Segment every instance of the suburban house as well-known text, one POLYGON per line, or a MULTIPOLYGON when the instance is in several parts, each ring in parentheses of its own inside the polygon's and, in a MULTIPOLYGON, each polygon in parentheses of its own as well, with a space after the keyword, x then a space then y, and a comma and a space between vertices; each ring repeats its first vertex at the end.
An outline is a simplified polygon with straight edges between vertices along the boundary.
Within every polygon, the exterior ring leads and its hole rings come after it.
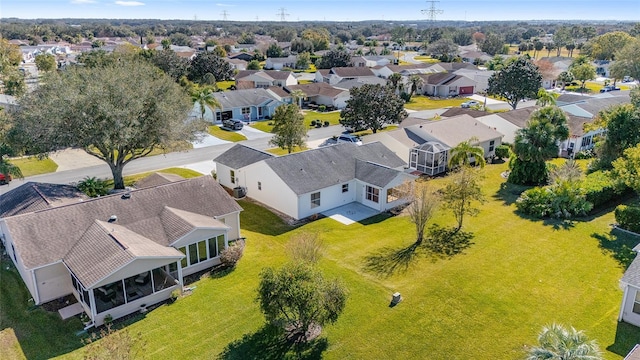
POLYGON ((228 54, 227 58, 232 59, 236 59, 246 61, 247 63, 253 60, 253 55, 249 53, 245 52, 240 52, 238 53, 228 54))
POLYGON ((261 120, 272 116, 278 106, 284 103, 282 99, 271 90, 261 88, 245 89, 231 91, 219 92, 214 93, 213 95, 222 107, 215 109, 216 122, 220 122, 228 119, 237 119, 245 121, 252 121, 261 120))
POLYGON ((640 244, 633 249, 636 252, 636 257, 625 272, 620 282, 620 285, 624 293, 620 310, 618 320, 640 327, 640 257, 637 253, 640 252, 640 244))
POLYGON ((238 144, 216 158, 217 180, 224 186, 232 188, 239 187, 243 189, 247 196, 294 219, 301 219, 351 203, 357 202, 377 211, 384 211, 399 205, 403 201, 398 194, 398 186, 415 177, 404 171, 406 163, 379 142, 359 146, 355 144, 344 143, 281 156, 275 156, 238 144))
POLYGON ((420 63, 421 64, 397 65, 389 64, 385 66, 376 66, 371 69, 376 76, 382 77, 386 79, 394 73, 399 73, 404 76, 408 76, 416 74, 429 74, 442 72, 446 72, 447 70, 438 64, 420 63))
POLYGON ((233 70, 242 71, 247 69, 248 62, 244 60, 237 58, 222 58, 228 63, 229 63, 231 69, 233 70))
POLYGON ((35 303, 41 304, 72 294, 78 301, 76 315, 84 311, 96 326, 103 324, 105 317, 119 318, 170 298, 172 291, 182 289, 184 276, 203 270, 220 263, 219 254, 229 243, 240 238, 239 214, 242 209, 211 176, 203 176, 198 178, 176 181, 91 199, 76 194, 65 185, 27 183, 3 195, 0 204, 4 214, 0 221, 0 234, 3 245, 16 267, 35 303))
POLYGON ((328 84, 333 85, 343 80, 348 80, 371 77, 378 77, 372 70, 366 67, 335 67, 326 72, 317 71, 315 75, 315 79, 314 81, 319 83, 323 82, 328 84))
POLYGON ((436 73, 428 76, 423 84, 424 94, 432 96, 444 97, 448 97, 462 95, 469 95, 474 94, 477 83, 473 80, 465 76, 457 75, 454 73, 436 73))
POLYGON ((283 87, 290 85, 296 85, 299 83, 291 71, 267 70, 244 70, 238 72, 235 76, 236 86, 243 89, 254 88, 267 88, 273 86, 283 87))
POLYGON ((467 114, 461 115, 437 121, 430 121, 414 118, 407 118, 400 124, 401 129, 373 134, 363 138, 363 143, 380 142, 400 157, 407 160, 409 168, 427 175, 436 175, 446 171, 449 157, 449 151, 457 145, 474 137, 479 139, 472 144, 483 148, 485 158, 492 158, 495 154, 495 148, 501 144, 503 135, 494 129, 481 123, 467 114))
POLYGON ((290 55, 286 57, 272 58, 270 57, 266 59, 264 67, 266 69, 277 70, 281 70, 285 68, 294 69, 296 68, 297 56, 294 55, 290 55))
POLYGON ((316 105, 323 105, 340 109, 346 107, 346 101, 350 99, 350 94, 348 90, 337 88, 325 83, 311 83, 307 84, 296 85, 284 87, 290 93, 296 90, 300 90, 305 93, 306 102, 307 101, 316 105))
POLYGON ((394 62, 395 59, 393 55, 378 55, 374 56, 356 56, 352 57, 352 67, 367 67, 384 66, 394 62))

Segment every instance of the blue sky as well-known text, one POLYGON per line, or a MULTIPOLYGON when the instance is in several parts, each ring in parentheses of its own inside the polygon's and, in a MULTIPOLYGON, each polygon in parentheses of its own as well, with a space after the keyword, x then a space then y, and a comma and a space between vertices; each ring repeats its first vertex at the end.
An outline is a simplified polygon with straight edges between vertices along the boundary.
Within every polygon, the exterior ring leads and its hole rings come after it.
MULTIPOLYGON (((119 18, 223 20, 223 12, 227 13, 228 20, 251 21, 258 19, 262 21, 278 21, 280 9, 285 9, 287 21, 321 20, 342 21, 379 20, 405 20, 428 19, 420 10, 429 8, 430 4, 422 0, 286 0, 279 1, 265 0, 250 1, 241 0, 0 0, 0 17, 37 18, 119 18)), ((436 17, 442 20, 545 20, 549 19, 584 20, 640 20, 640 0, 539 0, 535 1, 525 0, 443 0, 435 5, 444 12, 436 17)))

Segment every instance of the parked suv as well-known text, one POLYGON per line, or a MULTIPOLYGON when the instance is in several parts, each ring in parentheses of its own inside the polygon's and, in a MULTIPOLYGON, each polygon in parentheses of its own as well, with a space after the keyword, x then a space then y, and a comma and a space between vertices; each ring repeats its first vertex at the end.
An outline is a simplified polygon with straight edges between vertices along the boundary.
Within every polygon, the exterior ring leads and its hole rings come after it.
POLYGON ((230 130, 240 130, 244 127, 242 126, 244 125, 242 121, 237 119, 228 119, 222 121, 223 127, 226 128, 230 130))
POLYGON ((352 143, 358 145, 362 145, 360 138, 354 135, 348 134, 342 134, 337 138, 337 142, 338 144, 343 143, 352 143))

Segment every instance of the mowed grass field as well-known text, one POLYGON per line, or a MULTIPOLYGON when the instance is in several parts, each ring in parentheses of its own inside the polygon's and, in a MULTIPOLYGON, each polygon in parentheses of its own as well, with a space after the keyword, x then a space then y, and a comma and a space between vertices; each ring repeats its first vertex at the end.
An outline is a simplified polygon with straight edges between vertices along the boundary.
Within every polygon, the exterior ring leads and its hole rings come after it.
MULTIPOLYGON (((588 218, 570 222, 532 220, 517 215, 514 202, 523 187, 505 186, 500 174, 507 169, 506 164, 492 164, 485 168, 484 192, 487 202, 483 204, 477 217, 466 218, 463 229, 473 234, 472 244, 461 253, 450 257, 436 256, 420 247, 411 261, 393 256, 414 243, 414 228, 406 216, 385 214, 347 226, 326 218, 295 228, 285 224, 267 210, 251 202, 242 201, 241 227, 247 243, 244 256, 234 271, 221 276, 205 277, 194 283, 195 292, 170 305, 164 305, 136 319, 127 327, 128 331, 141 332, 144 358, 152 359, 197 358, 247 359, 294 358, 270 340, 263 328, 264 319, 255 300, 260 271, 265 267, 277 267, 286 262, 285 247, 290 238, 300 233, 315 233, 324 241, 326 249, 319 266, 326 276, 341 278, 349 290, 349 297, 345 310, 336 323, 325 327, 319 340, 314 343, 310 358, 343 359, 523 359, 528 344, 534 344, 541 326, 555 322, 573 326, 599 342, 606 359, 621 359, 640 338, 640 329, 616 322, 623 293, 617 285, 633 254, 630 250, 639 240, 612 231, 613 209, 608 209, 588 218), (392 293, 401 292, 404 300, 394 308, 389 306, 392 293)), ((27 295, 13 270, 5 270, 4 263, 0 274, 13 280, 0 282, 2 334, 16 333, 15 341, 5 341, 6 349, 19 349, 31 360, 55 357, 75 359, 82 358, 84 350, 73 332, 81 326, 77 319, 65 322, 44 315, 42 310, 25 311, 27 295)), ((440 208, 432 222, 451 227, 455 219, 446 211, 440 208)), ((432 180, 434 187, 444 186, 445 177, 432 180)))

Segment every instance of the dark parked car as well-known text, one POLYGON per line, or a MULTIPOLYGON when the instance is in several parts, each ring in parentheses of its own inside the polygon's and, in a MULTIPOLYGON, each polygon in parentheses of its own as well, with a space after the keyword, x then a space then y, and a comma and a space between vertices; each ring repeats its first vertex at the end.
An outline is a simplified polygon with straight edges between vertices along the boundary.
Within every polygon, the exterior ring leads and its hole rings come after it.
POLYGON ((233 119, 222 120, 223 127, 230 130, 240 130, 242 129, 244 124, 241 120, 233 119))

